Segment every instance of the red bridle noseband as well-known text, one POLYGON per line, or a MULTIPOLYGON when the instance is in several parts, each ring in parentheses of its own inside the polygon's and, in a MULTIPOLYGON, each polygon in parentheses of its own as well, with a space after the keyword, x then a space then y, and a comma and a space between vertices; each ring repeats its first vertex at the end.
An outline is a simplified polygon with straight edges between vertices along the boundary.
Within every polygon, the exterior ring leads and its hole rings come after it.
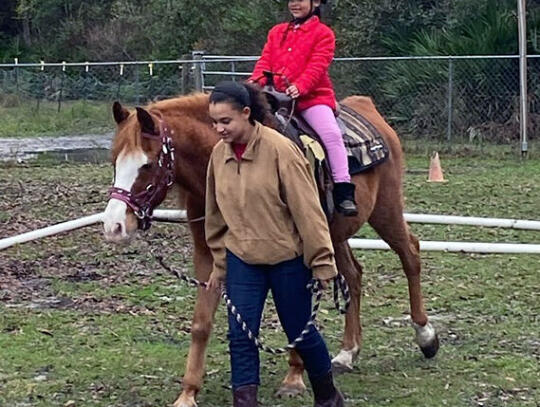
POLYGON ((157 135, 143 132, 140 134, 147 139, 161 141, 161 146, 158 158, 158 171, 154 174, 151 182, 140 192, 135 194, 122 188, 111 187, 109 191, 109 198, 120 200, 128 205, 138 219, 138 227, 143 230, 147 230, 151 225, 153 209, 165 198, 168 189, 174 182, 174 164, 175 158, 170 129, 167 123, 162 118, 159 123, 160 131, 157 135))

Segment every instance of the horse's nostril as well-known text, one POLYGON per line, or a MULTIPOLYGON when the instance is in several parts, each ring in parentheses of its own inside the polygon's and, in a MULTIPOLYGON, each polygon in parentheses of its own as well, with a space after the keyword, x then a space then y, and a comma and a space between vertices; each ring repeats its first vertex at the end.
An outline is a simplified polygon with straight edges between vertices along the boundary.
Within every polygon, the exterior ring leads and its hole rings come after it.
POLYGON ((121 234, 122 230, 122 227, 120 223, 115 223, 115 224, 112 230, 112 233, 115 235, 121 234))

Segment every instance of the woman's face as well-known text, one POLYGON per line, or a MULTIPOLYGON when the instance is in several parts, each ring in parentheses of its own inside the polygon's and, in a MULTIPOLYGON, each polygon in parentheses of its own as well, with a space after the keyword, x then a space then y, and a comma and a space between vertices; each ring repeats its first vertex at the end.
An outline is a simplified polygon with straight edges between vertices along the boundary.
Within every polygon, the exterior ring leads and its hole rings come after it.
MULTIPOLYGON (((293 16, 293 17, 297 19, 306 17, 311 11, 311 0, 288 0, 288 6, 289 10, 293 16)), ((313 0, 313 7, 316 7, 320 5, 320 0, 313 0)))
POLYGON ((252 132, 252 126, 249 120, 251 112, 250 107, 245 107, 241 110, 232 104, 227 102, 209 103, 209 114, 213 122, 213 126, 222 140, 227 143, 232 143, 247 144, 252 132))

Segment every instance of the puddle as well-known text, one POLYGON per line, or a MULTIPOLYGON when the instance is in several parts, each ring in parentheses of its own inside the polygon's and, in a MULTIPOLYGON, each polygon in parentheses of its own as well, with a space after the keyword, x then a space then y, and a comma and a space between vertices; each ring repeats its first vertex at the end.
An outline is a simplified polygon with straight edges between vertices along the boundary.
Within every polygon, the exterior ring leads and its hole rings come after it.
POLYGON ((111 147, 113 134, 108 132, 108 134, 47 138, 7 139, 8 138, 0 139, 0 161, 12 161, 23 162, 41 158, 62 161, 67 161, 89 163, 109 162, 109 151, 111 147))
POLYGON ((80 149, 76 150, 54 151, 29 155, 22 160, 27 161, 34 159, 41 159, 41 158, 49 160, 60 161, 84 163, 89 163, 96 164, 108 162, 110 161, 110 150, 106 149, 80 149))

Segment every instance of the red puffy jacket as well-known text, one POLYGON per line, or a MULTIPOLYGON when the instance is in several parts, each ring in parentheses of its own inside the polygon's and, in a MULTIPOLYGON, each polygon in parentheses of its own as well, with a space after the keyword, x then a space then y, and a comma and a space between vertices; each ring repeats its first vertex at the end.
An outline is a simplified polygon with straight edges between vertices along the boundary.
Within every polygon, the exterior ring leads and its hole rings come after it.
MULTIPOLYGON (((256 65, 250 80, 259 79, 259 84, 265 85, 265 78, 260 79, 265 70, 284 74, 291 83, 297 86, 300 94, 296 110, 301 111, 318 104, 329 105, 332 109, 336 108, 335 95, 328 71, 334 56, 335 46, 335 37, 333 31, 327 26, 321 22, 317 16, 313 16, 301 25, 295 26, 290 23, 282 23, 275 26, 269 32, 267 41, 263 49, 262 54, 256 65)), ((284 92, 287 87, 283 78, 275 76, 276 89, 284 92)))

